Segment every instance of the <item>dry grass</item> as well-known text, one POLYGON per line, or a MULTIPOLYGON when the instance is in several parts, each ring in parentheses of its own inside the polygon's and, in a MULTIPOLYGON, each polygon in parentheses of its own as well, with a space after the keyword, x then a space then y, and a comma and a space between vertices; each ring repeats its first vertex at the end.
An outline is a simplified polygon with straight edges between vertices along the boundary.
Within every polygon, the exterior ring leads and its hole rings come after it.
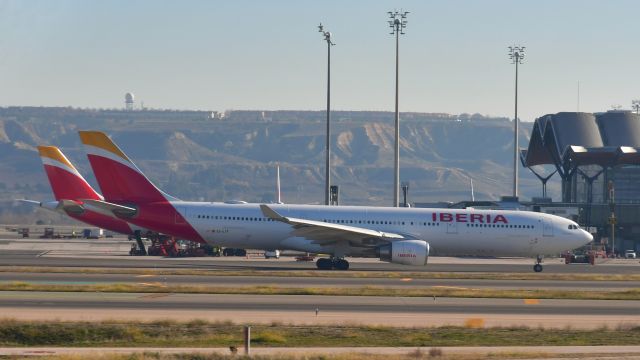
POLYGON ((152 352, 143 352, 127 354, 98 353, 94 354, 76 354, 45 356, 38 355, 36 359, 51 360, 83 360, 87 359, 96 360, 405 360, 426 359, 449 360, 487 360, 528 359, 579 359, 583 360, 600 359, 607 359, 636 358, 638 354, 614 354, 574 353, 562 354, 541 352, 500 352, 485 354, 447 354, 445 349, 436 348, 424 349, 419 348, 403 354, 392 355, 357 352, 338 354, 313 354, 303 355, 285 354, 248 356, 210 353, 181 353, 171 354, 152 352))
POLYGON ((189 285, 166 285, 159 283, 134 284, 130 283, 102 284, 37 284, 25 282, 0 283, 0 291, 76 292, 134 293, 164 294, 169 293, 196 294, 236 294, 259 295, 306 295, 329 296, 380 296, 403 297, 435 297, 485 298, 534 299, 567 299, 590 300, 640 300, 640 289, 635 289, 616 291, 587 291, 544 289, 537 290, 487 289, 438 288, 434 287, 420 288, 394 288, 367 286, 362 287, 340 288, 323 287, 311 288, 268 286, 227 287, 221 286, 189 285))
MULTIPOLYGON (((636 345, 640 332, 640 328, 628 328, 583 330, 575 329, 550 329, 519 327, 504 328, 428 327, 401 328, 378 326, 343 326, 266 324, 268 325, 252 325, 252 343, 254 347, 294 348, 299 347, 353 347, 355 351, 359 347, 420 347, 422 352, 430 351, 434 354, 438 353, 437 348, 453 346, 558 346, 636 345)), ((137 347, 142 349, 150 347, 214 347, 227 348, 234 345, 241 349, 243 325, 221 322, 181 322, 171 321, 137 322, 108 321, 98 322, 69 322, 0 320, 0 347, 64 346, 69 347, 137 347)), ((446 355, 446 348, 441 351, 446 355)))
POLYGON ((289 270, 285 271, 269 270, 212 270, 190 269, 147 269, 125 268, 88 268, 66 267, 37 267, 5 266, 0 268, 0 272, 57 273, 111 274, 125 274, 161 276, 176 275, 209 276, 213 277, 220 276, 254 276, 277 277, 315 277, 338 278, 395 278, 400 279, 404 278, 423 279, 473 279, 496 280, 545 280, 568 281, 640 281, 640 274, 604 274, 546 273, 487 273, 480 272, 476 273, 458 272, 410 272, 388 271, 319 271, 314 269, 306 270, 289 270))

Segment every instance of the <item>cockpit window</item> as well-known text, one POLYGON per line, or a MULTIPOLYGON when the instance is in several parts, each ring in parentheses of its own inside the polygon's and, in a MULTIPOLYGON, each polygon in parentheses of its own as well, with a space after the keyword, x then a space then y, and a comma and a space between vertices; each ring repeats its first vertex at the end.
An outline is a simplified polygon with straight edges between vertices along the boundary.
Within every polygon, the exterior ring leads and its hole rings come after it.
POLYGON ((576 230, 580 228, 579 226, 573 224, 569 224, 571 225, 568 225, 568 229, 572 230, 576 230))

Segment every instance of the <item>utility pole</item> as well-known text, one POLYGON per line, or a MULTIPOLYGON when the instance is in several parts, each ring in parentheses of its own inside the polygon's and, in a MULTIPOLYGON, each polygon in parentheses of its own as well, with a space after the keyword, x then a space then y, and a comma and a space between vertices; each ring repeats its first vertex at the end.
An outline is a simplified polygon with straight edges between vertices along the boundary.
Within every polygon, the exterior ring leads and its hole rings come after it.
POLYGON ((525 54, 525 47, 517 46, 509 46, 509 57, 515 66, 515 108, 514 125, 515 123, 514 137, 513 178, 513 197, 518 198, 518 183, 519 181, 518 176, 519 140, 518 136, 519 132, 518 130, 519 126, 518 111, 518 65, 522 64, 525 54))
POLYGON ((400 138, 399 129, 399 35, 405 34, 404 30, 407 23, 406 17, 409 12, 390 11, 388 12, 390 19, 388 22, 392 30, 390 34, 396 36, 396 63, 395 72, 396 76, 395 89, 395 148, 394 171, 394 198, 393 207, 399 207, 400 176, 399 163, 400 138))
POLYGON ((616 253, 615 242, 615 227, 617 220, 615 213, 615 192, 614 185, 613 181, 609 181, 608 185, 609 193, 609 197, 610 215, 609 222, 611 227, 610 231, 611 233, 611 248, 612 254, 615 258, 616 253))
POLYGON ((327 98, 326 121, 326 148, 325 153, 326 157, 325 170, 325 205, 330 205, 330 188, 331 184, 330 177, 330 82, 331 78, 330 74, 331 54, 330 47, 336 45, 331 40, 331 32, 325 31, 323 25, 320 23, 318 27, 320 33, 322 33, 327 44, 327 98))

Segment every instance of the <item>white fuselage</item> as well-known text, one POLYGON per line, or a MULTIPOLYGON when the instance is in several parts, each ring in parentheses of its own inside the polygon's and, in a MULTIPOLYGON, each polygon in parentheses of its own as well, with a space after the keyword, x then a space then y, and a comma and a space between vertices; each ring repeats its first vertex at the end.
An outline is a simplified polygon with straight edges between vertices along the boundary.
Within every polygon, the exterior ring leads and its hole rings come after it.
MULTIPOLYGON (((401 234, 411 238, 424 240, 430 244, 432 255, 530 256, 556 254, 579 247, 591 241, 593 236, 579 228, 574 221, 552 215, 525 211, 458 209, 385 208, 381 207, 303 205, 286 205, 273 204, 268 205, 283 216, 324 222, 401 234)), ((272 250, 277 249, 288 249, 311 252, 331 253, 335 250, 329 245, 321 246, 308 239, 291 235, 292 225, 265 217, 258 204, 237 204, 182 202, 171 203, 195 230, 209 243, 216 246, 272 250)), ((341 250, 348 256, 374 256, 370 248, 356 247, 341 250)))

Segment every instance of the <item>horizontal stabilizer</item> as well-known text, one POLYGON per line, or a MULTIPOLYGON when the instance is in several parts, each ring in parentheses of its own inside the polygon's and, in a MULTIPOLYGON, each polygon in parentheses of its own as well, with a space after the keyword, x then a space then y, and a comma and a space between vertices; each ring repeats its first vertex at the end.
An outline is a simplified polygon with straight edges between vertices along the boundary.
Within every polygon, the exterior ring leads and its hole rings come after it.
POLYGON ((28 204, 35 206, 41 206, 42 203, 38 201, 25 199, 18 199, 14 200, 16 201, 28 204))
POLYGON ((129 218, 135 216, 138 210, 132 207, 107 202, 101 200, 83 199, 84 206, 89 210, 97 212, 106 215, 118 218, 129 218))
POLYGON ((32 205, 37 206, 44 208, 48 210, 59 212, 63 211, 72 214, 81 214, 84 210, 83 206, 75 201, 71 200, 66 200, 53 201, 41 202, 32 200, 24 199, 19 199, 18 201, 32 205))

